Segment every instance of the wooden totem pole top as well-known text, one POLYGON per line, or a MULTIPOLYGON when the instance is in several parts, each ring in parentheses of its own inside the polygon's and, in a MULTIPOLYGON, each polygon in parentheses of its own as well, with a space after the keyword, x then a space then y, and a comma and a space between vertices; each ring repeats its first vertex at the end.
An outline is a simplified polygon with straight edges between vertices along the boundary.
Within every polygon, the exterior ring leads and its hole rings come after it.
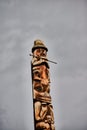
POLYGON ((35 40, 34 42, 34 46, 32 48, 32 54, 29 55, 32 56, 31 68, 32 72, 32 83, 33 101, 34 117, 34 129, 37 130, 55 130, 54 121, 53 107, 52 105, 50 91, 50 81, 49 70, 49 66, 48 61, 53 62, 51 63, 56 63, 47 59, 47 54, 48 48, 45 46, 43 41, 39 40, 35 40))
POLYGON ((29 54, 31 56, 35 57, 35 58, 41 59, 56 64, 58 63, 48 59, 48 60, 46 56, 47 56, 47 51, 48 51, 48 48, 44 45, 44 42, 41 40, 38 39, 34 41, 34 46, 32 47, 32 52, 33 54, 29 54), (39 49, 38 51, 38 53, 34 53, 34 52, 36 49, 39 49), (40 49, 43 49, 43 51, 41 50, 40 49), (38 54, 39 53, 39 54, 38 54))
POLYGON ((38 39, 34 41, 34 45, 32 49, 32 52, 34 52, 34 50, 38 48, 42 48, 46 50, 47 52, 48 50, 49 49, 45 46, 43 41, 38 39))

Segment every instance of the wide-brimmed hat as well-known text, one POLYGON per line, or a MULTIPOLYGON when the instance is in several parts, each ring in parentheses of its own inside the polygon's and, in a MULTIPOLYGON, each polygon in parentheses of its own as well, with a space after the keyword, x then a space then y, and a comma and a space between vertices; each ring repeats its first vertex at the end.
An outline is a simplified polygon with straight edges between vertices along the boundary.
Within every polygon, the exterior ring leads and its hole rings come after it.
POLYGON ((34 52, 34 50, 38 48, 42 48, 46 50, 47 52, 48 50, 46 46, 45 46, 43 41, 38 39, 34 41, 34 46, 32 48, 32 52, 34 52))

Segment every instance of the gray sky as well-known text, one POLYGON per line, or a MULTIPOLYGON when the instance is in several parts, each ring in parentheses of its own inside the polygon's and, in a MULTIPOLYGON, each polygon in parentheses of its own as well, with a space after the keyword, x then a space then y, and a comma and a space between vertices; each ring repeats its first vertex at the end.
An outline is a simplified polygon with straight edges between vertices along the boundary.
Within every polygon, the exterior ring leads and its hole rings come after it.
POLYGON ((25 0, 0 0, 0 130, 33 130, 33 112, 32 95, 31 72, 31 68, 30 64, 31 58, 28 54, 30 53, 33 45, 33 41, 38 38, 44 41, 46 46, 48 47, 48 58, 59 63, 57 65, 50 63, 51 92, 52 102, 54 107, 54 111, 55 121, 56 130, 87 130, 87 1, 85 0, 43 0, 45 1, 37 0, 33 1, 25 0))

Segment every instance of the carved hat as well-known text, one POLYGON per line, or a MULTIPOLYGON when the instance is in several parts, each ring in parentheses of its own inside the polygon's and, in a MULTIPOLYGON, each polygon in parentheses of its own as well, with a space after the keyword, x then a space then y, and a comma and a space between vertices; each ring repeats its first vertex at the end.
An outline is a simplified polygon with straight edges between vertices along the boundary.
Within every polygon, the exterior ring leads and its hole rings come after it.
POLYGON ((48 50, 47 48, 44 44, 44 42, 38 39, 34 41, 34 46, 32 48, 32 52, 34 52, 34 50, 38 48, 42 48, 46 50, 47 52, 48 50))

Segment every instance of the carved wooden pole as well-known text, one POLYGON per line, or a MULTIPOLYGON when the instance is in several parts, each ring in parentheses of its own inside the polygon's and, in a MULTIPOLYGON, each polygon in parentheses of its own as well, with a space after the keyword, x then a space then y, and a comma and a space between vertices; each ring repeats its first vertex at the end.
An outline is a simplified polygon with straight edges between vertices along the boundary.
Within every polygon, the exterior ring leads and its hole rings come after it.
POLYGON ((47 48, 41 40, 38 40, 34 41, 34 46, 32 48, 32 56, 33 56, 31 64, 32 80, 32 84, 33 100, 34 117, 34 126, 35 130, 55 130, 54 123, 53 107, 51 102, 50 89, 50 81, 49 70, 49 66, 47 57, 47 53, 48 49, 47 48))

